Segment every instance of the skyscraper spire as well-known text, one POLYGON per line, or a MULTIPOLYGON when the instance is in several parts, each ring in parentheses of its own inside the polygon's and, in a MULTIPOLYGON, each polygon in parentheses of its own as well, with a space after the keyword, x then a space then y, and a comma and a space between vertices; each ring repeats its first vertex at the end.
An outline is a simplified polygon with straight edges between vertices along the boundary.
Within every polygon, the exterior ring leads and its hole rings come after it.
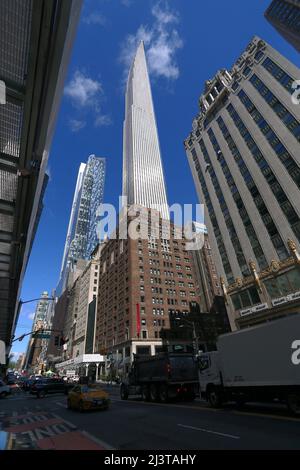
POLYGON ((159 210, 164 219, 169 219, 169 215, 164 178, 161 159, 158 135, 147 66, 143 41, 139 45, 134 59, 129 72, 126 91, 125 117, 123 133, 123 196, 127 197, 128 205, 136 204, 159 210))

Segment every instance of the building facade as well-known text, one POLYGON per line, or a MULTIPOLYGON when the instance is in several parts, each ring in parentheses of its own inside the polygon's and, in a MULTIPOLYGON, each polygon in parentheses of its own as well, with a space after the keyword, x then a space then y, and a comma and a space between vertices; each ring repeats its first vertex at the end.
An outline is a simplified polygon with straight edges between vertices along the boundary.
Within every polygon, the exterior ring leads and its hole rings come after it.
POLYGON ((69 291, 66 289, 62 294, 56 301, 54 311, 54 315, 52 321, 52 332, 50 338, 48 342, 47 355, 47 363, 49 367, 53 367, 54 364, 63 360, 63 354, 64 350, 63 345, 64 334, 64 330, 68 309, 69 298, 70 296, 69 291))
POLYGON ((300 70, 260 38, 255 37, 230 71, 222 70, 211 80, 206 82, 205 90, 199 101, 200 112, 193 122, 193 130, 185 142, 187 155, 200 201, 205 204, 205 218, 216 266, 221 276, 221 285, 229 306, 232 329, 239 328, 299 309, 300 287, 299 261, 300 223, 300 107, 292 101, 292 84, 300 75, 300 70))
POLYGON ((126 91, 125 118, 123 132, 123 194, 127 199, 128 205, 137 204, 146 207, 156 209, 160 211, 164 219, 169 219, 169 215, 164 177, 161 158, 158 134, 152 98, 151 89, 146 60, 143 42, 141 42, 138 48, 133 62, 129 72, 126 91))
POLYGON ((202 248, 198 250, 194 250, 192 253, 196 272, 200 298, 200 308, 201 312, 209 312, 213 306, 215 298, 223 295, 218 274, 214 260, 206 226, 203 224, 193 222, 196 233, 202 233, 204 238, 202 248))
MULTIPOLYGON (((128 237, 124 239, 117 238, 105 241, 101 249, 96 334, 96 351, 112 358, 116 367, 124 371, 132 360, 134 354, 152 355, 162 350, 161 329, 170 327, 170 315, 185 315, 189 313, 191 303, 199 304, 200 300, 195 280, 196 276, 191 252, 185 249, 186 241, 180 228, 176 227, 170 222, 159 217, 159 212, 152 210, 157 216, 156 221, 151 223, 150 209, 143 210, 139 223, 139 231, 146 230, 146 239, 128 237), (170 237, 165 229, 164 221, 170 229, 170 237), (155 237, 153 231, 157 231, 155 237)), ((127 221, 128 224, 135 218, 129 214, 127 221)))
POLYGON ((77 309, 77 313, 72 352, 73 357, 77 357, 84 354, 92 354, 94 350, 95 324, 97 311, 97 301, 99 286, 100 258, 100 247, 98 245, 93 253, 92 258, 83 272, 80 277, 80 282, 79 295, 77 309))
POLYGON ((105 158, 100 158, 90 154, 87 164, 81 164, 79 170, 73 201, 70 219, 64 252, 60 277, 58 292, 60 293, 67 287, 69 273, 75 270, 78 259, 90 259, 91 254, 99 242, 99 235, 97 232, 97 226, 100 219, 98 213, 99 207, 103 202, 106 163, 105 158))
POLYGON ((0 281, 0 340, 5 342, 8 356, 21 305, 19 301, 22 284, 39 218, 46 179, 45 174, 57 114, 63 89, 65 76, 80 15, 82 0, 67 0, 63 2, 42 0, 37 2, 32 0, 1 0, 0 5, 0 53, 1 57, 0 70, 0 83, 2 94, 0 101, 0 281))
POLYGON ((85 163, 81 163, 79 168, 73 199, 71 211, 66 239, 65 244, 62 262, 59 283, 56 290, 59 296, 61 294, 66 286, 68 272, 70 268, 69 252, 71 243, 75 236, 76 222, 78 217, 80 200, 81 198, 82 183, 86 165, 85 163))
MULTIPOLYGON (((32 370, 36 372, 42 369, 45 361, 48 347, 48 340, 45 338, 41 338, 37 337, 33 334, 30 338, 27 349, 26 357, 25 361, 25 365, 28 370, 32 370)), ((49 322, 49 311, 51 308, 52 302, 47 291, 44 291, 41 295, 41 297, 37 305, 33 322, 32 331, 35 332, 43 328, 46 329, 50 329, 51 326, 49 322)))
POLYGON ((265 13, 265 17, 288 42, 292 45, 300 52, 300 0, 273 0, 269 7, 265 13))

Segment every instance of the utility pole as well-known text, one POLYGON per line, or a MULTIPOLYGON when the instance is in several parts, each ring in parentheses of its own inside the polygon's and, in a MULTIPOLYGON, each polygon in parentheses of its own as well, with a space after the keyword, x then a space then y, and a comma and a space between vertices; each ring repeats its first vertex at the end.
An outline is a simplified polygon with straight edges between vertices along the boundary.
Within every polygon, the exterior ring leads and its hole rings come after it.
MULTIPOLYGON (((196 332, 196 326, 194 321, 190 321, 183 318, 176 318, 176 320, 178 320, 182 322, 187 324, 187 326, 191 328, 193 332, 193 345, 194 355, 197 361, 197 368, 198 378, 199 392, 201 398, 201 379, 199 365, 198 359, 199 355, 199 339, 196 332)), ((184 327, 183 323, 180 327, 184 327)))

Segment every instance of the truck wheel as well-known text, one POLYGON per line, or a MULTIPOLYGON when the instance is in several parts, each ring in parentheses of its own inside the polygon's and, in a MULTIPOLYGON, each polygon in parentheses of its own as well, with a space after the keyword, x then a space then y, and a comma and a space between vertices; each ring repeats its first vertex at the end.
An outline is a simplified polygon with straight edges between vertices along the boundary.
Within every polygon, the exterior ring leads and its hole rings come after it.
POLYGON ((208 392, 208 399, 209 403, 212 408, 219 408, 222 404, 222 400, 220 392, 214 387, 212 388, 210 388, 208 392))
POLYGON ((154 384, 153 383, 150 387, 150 393, 151 401, 155 402, 159 400, 159 398, 158 387, 154 384))
POLYGON ((300 395, 296 393, 291 393, 287 395, 287 399, 286 400, 288 408, 291 413, 295 415, 300 416, 300 395))
POLYGON ((122 401, 123 400, 127 400, 128 398, 128 393, 127 388, 123 385, 121 385, 120 393, 122 401))
POLYGON ((159 398, 162 403, 167 403, 169 398, 168 395, 168 387, 164 384, 160 386, 159 391, 159 398))
POLYGON ((145 401, 150 401, 150 394, 149 387, 146 385, 145 384, 142 388, 142 399, 145 401))

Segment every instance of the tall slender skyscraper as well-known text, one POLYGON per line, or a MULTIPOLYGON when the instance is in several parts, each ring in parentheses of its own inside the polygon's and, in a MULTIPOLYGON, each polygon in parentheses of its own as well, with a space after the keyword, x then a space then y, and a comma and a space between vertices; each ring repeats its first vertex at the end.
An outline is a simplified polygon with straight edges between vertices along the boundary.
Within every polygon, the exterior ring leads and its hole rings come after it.
POLYGON ((90 154, 87 164, 81 163, 78 174, 69 223, 62 264, 59 284, 57 288, 58 295, 64 290, 67 284, 68 274, 74 267, 78 259, 89 259, 92 252, 98 243, 97 230, 97 226, 99 219, 97 213, 97 209, 103 201, 106 163, 104 158, 100 158, 90 154))
POLYGON ((150 84, 143 42, 141 42, 137 50, 134 60, 130 69, 127 83, 126 96, 126 105, 123 135, 123 196, 126 196, 128 205, 137 204, 149 208, 153 208, 159 210, 164 219, 169 219, 169 215, 159 142, 150 84))

